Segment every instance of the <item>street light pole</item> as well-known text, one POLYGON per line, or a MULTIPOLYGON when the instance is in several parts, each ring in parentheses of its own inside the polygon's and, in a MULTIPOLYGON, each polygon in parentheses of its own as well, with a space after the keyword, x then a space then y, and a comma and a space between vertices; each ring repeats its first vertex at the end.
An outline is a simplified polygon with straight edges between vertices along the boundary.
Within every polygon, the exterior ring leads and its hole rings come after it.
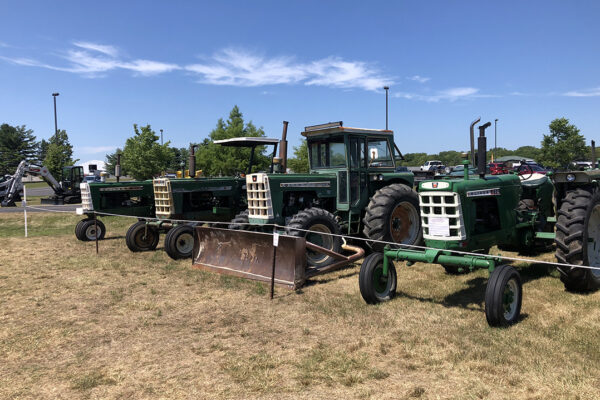
POLYGON ((57 116, 56 101, 56 97, 60 95, 59 94, 58 92, 54 92, 56 93, 52 93, 54 105, 54 112, 55 130, 55 135, 56 137, 58 133, 57 122, 57 116))
POLYGON ((494 153, 494 160, 496 163, 497 153, 497 125, 498 119, 495 119, 494 128, 495 136, 494 153))
POLYGON ((160 129, 161 137, 161 145, 163 145, 163 129, 160 129))
POLYGON ((385 90, 386 94, 386 130, 388 130, 388 96, 389 86, 384 86, 383 89, 385 90))

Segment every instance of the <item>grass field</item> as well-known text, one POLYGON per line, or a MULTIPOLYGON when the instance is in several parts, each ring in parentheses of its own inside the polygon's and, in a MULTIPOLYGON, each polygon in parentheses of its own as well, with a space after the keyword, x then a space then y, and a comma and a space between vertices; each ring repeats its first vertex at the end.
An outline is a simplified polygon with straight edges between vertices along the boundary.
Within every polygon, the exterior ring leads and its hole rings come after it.
MULTIPOLYGON (((361 299, 358 288, 358 265, 318 278, 297 292, 277 288, 275 300, 269 301, 266 285, 191 269, 189 261, 173 261, 160 249, 151 253, 130 253, 122 239, 131 220, 105 218, 108 239, 100 242, 100 255, 95 255, 95 244, 76 241, 73 232, 76 215, 31 214, 30 238, 23 238, 21 214, 0 214, 0 399, 194 398, 335 399, 509 399, 594 399, 600 391, 600 292, 582 296, 565 292, 553 269, 540 265, 520 265, 524 283, 523 319, 508 330, 488 328, 482 306, 487 274, 483 271, 461 276, 446 275, 441 267, 423 264, 398 268, 398 295, 392 302, 368 307, 361 299)), ((553 260, 552 252, 538 256, 542 260, 553 260)))

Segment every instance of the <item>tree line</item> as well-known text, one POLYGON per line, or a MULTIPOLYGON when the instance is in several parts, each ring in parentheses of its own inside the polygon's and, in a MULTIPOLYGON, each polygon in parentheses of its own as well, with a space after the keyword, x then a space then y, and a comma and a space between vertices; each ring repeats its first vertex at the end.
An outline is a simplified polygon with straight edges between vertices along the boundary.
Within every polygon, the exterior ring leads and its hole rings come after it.
MULTIPOLYGON (((122 175, 128 175, 137 180, 149 179, 165 172, 172 172, 189 168, 189 148, 172 147, 169 141, 163 144, 159 143, 159 137, 150 125, 140 126, 133 124, 134 135, 126 140, 124 146, 111 153, 106 155, 107 172, 114 174, 117 155, 121 154, 122 175)), ((69 141, 66 131, 60 130, 48 140, 36 141, 33 131, 23 126, 12 126, 3 123, 0 127, 0 176, 13 173, 21 160, 44 164, 58 179, 63 166, 73 165, 78 161, 72 158, 73 148, 69 141)), ((229 176, 246 172, 250 154, 250 148, 226 147, 215 144, 213 141, 238 137, 264 137, 265 133, 262 127, 258 128, 251 122, 245 122, 242 114, 238 107, 234 106, 226 120, 220 117, 215 127, 203 141, 192 144, 196 146, 196 168, 206 176, 229 176)), ((579 129, 565 118, 558 118, 549 123, 549 133, 543 136, 540 147, 530 146, 522 146, 514 150, 499 148, 495 151, 494 158, 510 155, 517 155, 535 160, 548 167, 555 168, 566 167, 573 160, 591 160, 591 151, 579 129)), ((462 163, 461 151, 448 150, 436 154, 418 153, 405 153, 403 165, 410 166, 418 166, 429 160, 440 160, 446 165, 457 165, 462 163)), ((293 148, 293 156, 288 159, 288 166, 293 173, 305 173, 309 171, 308 148, 304 139, 299 146, 293 148)), ((262 146, 257 148, 254 161, 254 171, 268 170, 271 162, 269 154, 265 154, 266 147, 262 146)), ((490 149, 487 154, 490 161, 494 150, 490 149)))

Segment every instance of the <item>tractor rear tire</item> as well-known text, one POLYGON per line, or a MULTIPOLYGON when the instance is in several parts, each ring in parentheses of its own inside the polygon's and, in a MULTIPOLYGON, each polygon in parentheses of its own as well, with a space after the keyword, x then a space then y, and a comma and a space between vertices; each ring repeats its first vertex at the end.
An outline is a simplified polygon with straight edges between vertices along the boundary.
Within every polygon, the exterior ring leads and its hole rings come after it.
POLYGON ((191 258, 193 253, 194 237, 194 226, 187 224, 179 225, 169 230, 165 237, 164 244, 166 253, 174 260, 191 258))
MULTIPOLYGON (((558 217, 556 225, 556 250, 555 255, 559 263, 590 266, 600 268, 600 190, 589 188, 578 188, 567 193, 558 212, 558 217)), ((572 267, 558 266, 561 278, 566 290, 576 292, 585 292, 600 289, 600 270, 572 267)))
MULTIPOLYGON (((337 253, 341 253, 342 240, 340 236, 333 236, 329 234, 340 235, 341 229, 333 214, 323 209, 317 208, 309 208, 296 213, 288 224, 286 230, 288 234, 292 236, 303 237, 308 241, 322 247, 337 253), (314 231, 314 234, 306 231, 314 231), (320 236, 319 232, 324 234, 320 236)), ((316 252, 311 250, 307 250, 307 265, 318 268, 324 267, 333 263, 336 259, 328 255, 316 252)))
POLYGON ((505 327, 513 324, 518 321, 520 314, 522 302, 522 285, 520 276, 517 270, 509 265, 500 265, 491 273, 487 284, 485 295, 485 313, 488 324, 493 327, 505 327))
MULTIPOLYGON (((363 235, 369 239, 411 245, 419 245, 422 241, 422 233, 419 209, 419 202, 417 193, 409 187, 403 184, 395 183, 378 190, 371 199, 365 213, 363 235)), ((374 251, 383 251, 385 243, 367 242, 374 251)))
POLYGON ((387 277, 383 275, 383 253, 376 252, 369 255, 365 258, 361 266, 359 276, 359 288, 362 296, 366 303, 370 304, 374 304, 390 300, 395 296, 397 284, 397 276, 395 266, 390 259, 387 277))
POLYGON ((96 225, 97 223, 98 233, 98 240, 104 239, 106 231, 105 225, 99 220, 97 220, 95 225, 94 219, 90 219, 81 220, 76 226, 75 234, 77 238, 82 241, 96 241, 96 225))
POLYGON ((128 248, 133 252, 151 251, 156 249, 159 241, 159 231, 155 226, 151 225, 146 226, 146 222, 140 221, 132 225, 128 230, 126 236, 126 243, 128 248))

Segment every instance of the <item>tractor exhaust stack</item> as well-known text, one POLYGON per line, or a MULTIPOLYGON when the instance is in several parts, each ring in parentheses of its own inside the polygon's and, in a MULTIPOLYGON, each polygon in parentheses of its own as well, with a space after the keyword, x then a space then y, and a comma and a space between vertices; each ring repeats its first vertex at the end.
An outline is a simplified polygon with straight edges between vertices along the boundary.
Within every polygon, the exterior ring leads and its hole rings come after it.
POLYGON ((283 173, 286 173, 287 169, 287 135, 288 121, 283 121, 283 129, 281 141, 280 146, 279 154, 281 169, 283 173))
POLYGON ((475 166, 475 153, 474 134, 474 128, 476 124, 480 122, 481 118, 479 117, 471 123, 470 128, 470 157, 471 165, 475 166))
POLYGON ((478 128, 480 133, 478 138, 477 161, 478 174, 482 179, 485 177, 487 160, 487 146, 485 134, 486 129, 491 126, 491 122, 488 122, 478 128))
POLYGON ((189 167, 189 176, 193 178, 195 177, 196 173, 196 164, 195 149, 196 145, 190 144, 189 167))
POLYGON ((596 167, 597 160, 596 159, 595 142, 596 141, 592 140, 591 143, 592 162, 592 169, 595 169, 596 167))

